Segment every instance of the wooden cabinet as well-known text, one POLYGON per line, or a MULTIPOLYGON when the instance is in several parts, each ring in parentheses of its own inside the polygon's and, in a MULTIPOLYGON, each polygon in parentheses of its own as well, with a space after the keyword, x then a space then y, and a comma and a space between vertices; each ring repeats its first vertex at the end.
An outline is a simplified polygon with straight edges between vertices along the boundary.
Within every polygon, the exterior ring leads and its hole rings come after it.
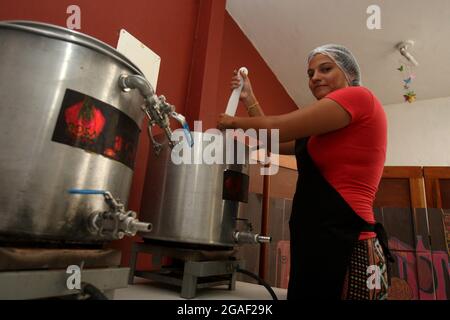
POLYGON ((427 206, 431 208, 439 208, 450 209, 450 167, 424 167, 423 172, 425 183, 425 190, 426 196, 427 206))
POLYGON ((421 167, 396 167, 393 166, 384 168, 383 174, 374 203, 374 207, 399 207, 426 208, 425 192, 424 188, 423 171, 421 167))
MULTIPOLYGON (((383 174, 374 203, 374 207, 384 207, 439 208, 450 209, 450 167, 427 167, 405 166, 388 166, 384 168, 383 174)), ((294 164, 284 161, 281 165, 277 174, 271 177, 270 197, 292 199, 295 192, 297 177, 297 172, 294 164)), ((258 193, 262 193, 263 179, 259 171, 262 167, 258 165, 250 167, 250 192, 258 193)))

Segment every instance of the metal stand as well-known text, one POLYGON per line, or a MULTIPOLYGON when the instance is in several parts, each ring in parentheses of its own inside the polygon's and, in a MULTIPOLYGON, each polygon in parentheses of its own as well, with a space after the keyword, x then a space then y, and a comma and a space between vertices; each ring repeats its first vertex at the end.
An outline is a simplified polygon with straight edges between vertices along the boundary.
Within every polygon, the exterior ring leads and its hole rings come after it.
POLYGON ((168 247, 143 243, 134 243, 132 249, 132 253, 130 266, 131 270, 129 280, 129 284, 133 284, 135 276, 144 278, 181 287, 181 297, 187 299, 195 298, 197 288, 198 289, 223 285, 228 285, 228 290, 235 290, 236 274, 235 270, 238 265, 242 268, 243 262, 232 257, 234 250, 224 251, 202 251, 190 249, 168 247), (152 254, 152 263, 160 270, 152 271, 140 271, 136 270, 137 257, 139 253, 145 253, 152 254), (170 257, 182 261, 182 264, 178 267, 161 267, 161 260, 162 256, 170 257))

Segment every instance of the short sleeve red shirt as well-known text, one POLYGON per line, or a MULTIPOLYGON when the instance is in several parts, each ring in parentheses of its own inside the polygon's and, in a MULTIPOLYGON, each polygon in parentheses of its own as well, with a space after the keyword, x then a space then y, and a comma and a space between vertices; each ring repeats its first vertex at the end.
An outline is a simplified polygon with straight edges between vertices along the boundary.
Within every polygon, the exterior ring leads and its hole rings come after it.
MULTIPOLYGON (((386 156, 387 136, 387 124, 386 115, 381 104, 371 91, 364 87, 348 87, 331 92, 325 97, 336 102, 350 114, 351 120, 349 125, 338 130, 324 134, 311 137, 308 143, 308 152, 321 173, 357 214, 369 223, 374 223, 373 204, 383 170, 386 156)), ((371 238, 376 235, 371 232, 362 232, 360 240, 371 238)))

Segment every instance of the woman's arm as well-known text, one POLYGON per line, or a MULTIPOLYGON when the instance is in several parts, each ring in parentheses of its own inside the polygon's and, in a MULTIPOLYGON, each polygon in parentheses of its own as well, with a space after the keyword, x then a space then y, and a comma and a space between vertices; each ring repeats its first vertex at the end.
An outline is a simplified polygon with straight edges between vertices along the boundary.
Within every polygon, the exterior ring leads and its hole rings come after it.
POLYGON ((240 128, 246 130, 252 128, 257 130, 262 129, 279 129, 279 137, 280 143, 292 141, 304 137, 322 134, 342 128, 348 125, 351 121, 351 116, 346 110, 333 100, 324 98, 307 107, 294 111, 290 113, 277 116, 263 116, 247 118, 239 117, 232 117, 222 114, 219 116, 218 129, 235 128, 240 128))
MULTIPOLYGON (((241 73, 244 83, 241 93, 240 99, 245 106, 247 110, 249 117, 260 117, 265 115, 254 94, 252 88, 250 81, 247 75, 243 73, 241 73)), ((280 143, 279 148, 279 154, 288 155, 295 155, 295 141, 288 141, 290 142, 280 143)), ((240 86, 240 80, 237 76, 237 71, 235 71, 235 75, 232 79, 231 84, 231 88, 234 89, 240 86)))
MULTIPOLYGON (((249 99, 244 101, 244 105, 246 106, 248 114, 251 117, 258 117, 265 116, 263 111, 259 104, 254 96, 253 97, 249 99)), ((290 142, 280 143, 279 148, 278 154, 287 155, 294 155, 295 153, 295 141, 288 141, 290 142)))

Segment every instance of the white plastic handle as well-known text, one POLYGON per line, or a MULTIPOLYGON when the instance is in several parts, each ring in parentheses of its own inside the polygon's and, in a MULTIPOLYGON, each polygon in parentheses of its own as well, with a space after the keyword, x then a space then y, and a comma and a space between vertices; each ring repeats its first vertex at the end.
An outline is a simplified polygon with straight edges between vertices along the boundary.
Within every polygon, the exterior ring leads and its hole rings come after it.
POLYGON ((240 80, 241 85, 233 90, 229 99, 225 113, 230 116, 234 116, 236 112, 239 101, 239 99, 243 86, 243 80, 241 74, 241 72, 248 76, 248 71, 246 67, 241 67, 238 72, 238 76, 240 80))

